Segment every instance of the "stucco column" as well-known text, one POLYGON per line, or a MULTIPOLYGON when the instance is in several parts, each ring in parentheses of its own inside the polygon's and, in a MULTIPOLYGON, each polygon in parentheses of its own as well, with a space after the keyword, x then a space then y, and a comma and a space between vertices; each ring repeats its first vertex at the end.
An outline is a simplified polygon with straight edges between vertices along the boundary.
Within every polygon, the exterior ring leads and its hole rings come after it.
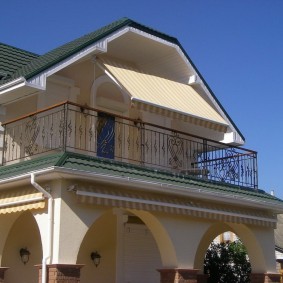
POLYGON ((253 273, 250 275, 251 283, 280 283, 280 279, 281 275, 278 273, 253 273))
MULTIPOLYGON (((80 281, 80 269, 85 265, 65 264, 52 264, 47 266, 47 283, 79 283, 80 281)), ((39 283, 42 283, 42 268, 43 267, 39 266, 39 283)))
POLYGON ((196 269, 158 269, 158 271, 160 274, 160 283, 198 283, 197 274, 200 271, 196 269))
POLYGON ((4 279, 5 271, 9 269, 8 267, 0 267, 0 283, 4 283, 4 279))

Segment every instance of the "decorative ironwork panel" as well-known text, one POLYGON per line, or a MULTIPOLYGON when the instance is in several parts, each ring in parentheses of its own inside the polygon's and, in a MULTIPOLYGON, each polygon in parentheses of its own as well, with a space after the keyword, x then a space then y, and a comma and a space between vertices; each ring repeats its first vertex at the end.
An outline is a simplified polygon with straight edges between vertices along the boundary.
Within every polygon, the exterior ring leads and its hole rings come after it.
POLYGON ((66 103, 28 116, 3 125, 4 129, 3 159, 2 164, 8 164, 17 160, 26 159, 39 154, 57 150, 68 150, 85 153, 94 156, 112 159, 153 168, 157 170, 166 170, 176 173, 219 182, 224 182, 241 186, 257 188, 257 159, 256 152, 208 140, 170 129, 121 117, 115 117, 111 115, 99 112, 94 109, 77 105, 72 103, 66 103))
POLYGON ((184 139, 182 139, 178 136, 175 132, 173 136, 169 136, 168 141, 169 161, 169 165, 171 165, 173 169, 183 168, 184 156, 184 139))
POLYGON ((103 113, 99 113, 97 123, 97 156, 107 158, 114 159, 115 141, 115 119, 113 116, 107 115, 103 113))

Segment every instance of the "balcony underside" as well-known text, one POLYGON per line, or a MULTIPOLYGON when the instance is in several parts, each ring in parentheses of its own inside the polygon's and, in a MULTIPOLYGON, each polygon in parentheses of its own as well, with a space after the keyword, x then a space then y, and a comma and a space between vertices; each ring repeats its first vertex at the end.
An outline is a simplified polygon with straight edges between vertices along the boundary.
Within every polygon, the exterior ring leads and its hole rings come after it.
POLYGON ((178 131, 135 120, 100 112, 94 109, 70 103, 64 103, 4 124, 4 140, 2 165, 7 165, 17 162, 31 159, 37 156, 60 151, 76 152, 95 157, 108 159, 153 169, 211 181, 222 182, 239 186, 257 188, 257 161, 256 152, 238 147, 231 147, 224 144, 194 136, 178 131))

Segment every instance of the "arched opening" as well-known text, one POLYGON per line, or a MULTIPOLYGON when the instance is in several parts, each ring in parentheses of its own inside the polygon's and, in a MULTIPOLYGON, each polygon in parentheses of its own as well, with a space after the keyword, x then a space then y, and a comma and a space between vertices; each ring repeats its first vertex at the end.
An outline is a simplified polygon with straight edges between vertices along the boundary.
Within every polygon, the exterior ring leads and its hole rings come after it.
POLYGON ((225 231, 216 237, 210 244, 207 250, 204 261, 204 272, 208 277, 207 283, 219 283, 223 282, 244 283, 250 283, 251 266, 246 247, 244 245, 238 235, 231 231, 225 231))
POLYGON ((81 283, 110 282, 108 283, 115 282, 115 268, 116 232, 116 218, 111 210, 106 212, 95 221, 86 234, 81 244, 78 254, 77 259, 77 263, 81 263, 85 264, 81 271, 81 283), (101 256, 101 260, 100 265, 96 267, 92 261, 91 256, 91 252, 97 251, 101 256))
POLYGON ((130 282, 135 283, 142 282, 154 283, 160 281, 160 276, 157 270, 163 266, 163 257, 167 258, 168 254, 173 254, 173 260, 176 259, 172 245, 162 229, 161 224, 157 225, 155 217, 149 213, 141 211, 118 209, 118 214, 115 208, 106 212, 99 218, 95 221, 86 234, 81 244, 77 259, 77 264, 81 263, 86 264, 81 271, 81 283, 106 282, 130 282), (91 258, 91 253, 97 251, 101 257, 101 263, 96 267, 91 258), (155 226, 155 230, 152 230, 152 226, 155 226), (163 251, 161 249, 162 245, 163 251))
POLYGON ((106 75, 102 75, 96 79, 93 83, 91 91, 91 97, 90 102, 92 107, 104 109, 111 112, 114 111, 121 114, 129 110, 130 100, 129 96, 123 92, 119 85, 117 84, 111 79, 106 75))
POLYGON ((5 283, 22 283, 24 278, 24 282, 34 283, 38 283, 38 270, 34 265, 40 264, 42 259, 42 248, 40 235, 38 227, 36 222, 32 214, 28 211, 21 214, 15 222, 12 227, 7 238, 3 252, 2 262, 2 266, 6 266, 10 268, 5 272, 5 283), (21 261, 20 250, 23 248, 27 249, 30 252, 29 261, 25 264, 21 261))
POLYGON ((269 257, 264 257, 264 254, 267 254, 264 246, 262 243, 268 239, 269 229, 262 227, 258 227, 248 226, 243 224, 227 223, 214 223, 208 228, 206 232, 203 236, 199 243, 195 257, 194 268, 198 269, 203 270, 203 263, 205 255, 210 244, 217 236, 222 234, 228 231, 234 233, 239 237, 246 248, 248 257, 251 264, 252 272, 256 273, 260 273, 265 272, 270 267, 268 266, 270 259, 269 257))

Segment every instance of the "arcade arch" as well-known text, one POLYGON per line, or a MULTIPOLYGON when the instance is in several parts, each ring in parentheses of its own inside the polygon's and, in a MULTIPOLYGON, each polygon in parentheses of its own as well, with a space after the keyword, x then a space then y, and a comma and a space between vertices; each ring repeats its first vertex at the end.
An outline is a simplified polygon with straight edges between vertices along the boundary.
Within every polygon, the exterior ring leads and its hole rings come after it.
POLYGON ((27 282, 34 283, 38 283, 38 269, 34 266, 41 262, 42 258, 42 247, 40 234, 38 226, 36 221, 34 217, 30 211, 26 211, 19 215, 13 214, 18 216, 11 227, 9 231, 8 235, 3 251, 2 262, 2 266, 8 266, 9 268, 5 274, 5 283, 21 283, 24 278, 27 282), (30 252, 30 257, 28 262, 24 265, 21 260, 19 252, 21 248, 27 248, 30 252))
MULTIPOLYGON (((270 237, 270 233, 269 229, 265 228, 249 227, 243 224, 227 223, 215 223, 210 226, 204 234, 201 239, 197 250, 195 258, 194 267, 197 269, 203 270, 203 263, 206 252, 210 244, 218 235, 223 233, 227 231, 230 231, 238 235, 247 249, 248 254, 251 264, 253 272, 264 272, 274 256, 272 253, 273 251, 269 252, 270 248, 268 247, 272 241, 270 237), (265 257, 267 253, 269 256, 265 257)), ((274 272, 272 264, 269 267, 270 272, 274 272)))

